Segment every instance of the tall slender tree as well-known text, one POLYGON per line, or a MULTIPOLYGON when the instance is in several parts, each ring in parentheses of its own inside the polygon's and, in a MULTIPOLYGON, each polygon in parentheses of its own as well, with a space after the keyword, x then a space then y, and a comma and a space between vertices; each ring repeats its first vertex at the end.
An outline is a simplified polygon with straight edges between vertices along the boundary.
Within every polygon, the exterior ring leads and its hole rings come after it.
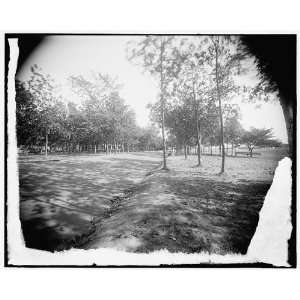
POLYGON ((181 57, 184 58, 181 60, 182 66, 179 73, 177 83, 178 85, 177 90, 179 90, 181 95, 183 94, 188 95, 193 104, 195 129, 197 148, 198 166, 201 166, 201 146, 203 135, 203 131, 202 125, 205 118, 205 107, 212 98, 210 96, 210 80, 209 75, 206 69, 205 50, 204 45, 205 39, 200 38, 192 42, 184 38, 180 44, 181 57))
POLYGON ((128 58, 130 61, 134 61, 138 64, 142 65, 143 69, 155 77, 159 85, 160 93, 159 95, 161 128, 163 144, 163 165, 162 169, 167 169, 166 152, 166 144, 165 121, 165 109, 168 93, 168 86, 178 71, 179 64, 177 63, 176 56, 178 53, 177 49, 172 46, 174 40, 174 36, 158 36, 148 35, 136 42, 133 41, 128 44, 128 58))
POLYGON ((218 105, 219 114, 220 132, 220 143, 222 154, 222 158, 220 174, 224 173, 225 167, 225 156, 224 133, 223 104, 224 101, 230 101, 233 94, 237 92, 239 88, 233 77, 241 71, 240 60, 241 56, 237 51, 237 38, 229 36, 213 36, 208 39, 209 47, 208 46, 207 57, 209 62, 212 68, 212 72, 214 77, 214 84, 215 95, 218 105))

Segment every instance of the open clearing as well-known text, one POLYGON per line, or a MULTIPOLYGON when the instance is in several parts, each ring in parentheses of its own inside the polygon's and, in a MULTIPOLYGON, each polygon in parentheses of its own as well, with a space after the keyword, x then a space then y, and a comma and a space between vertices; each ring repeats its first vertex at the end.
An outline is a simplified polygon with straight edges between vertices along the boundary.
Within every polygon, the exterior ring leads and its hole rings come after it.
POLYGON ((23 156, 19 161, 20 195, 20 214, 26 246, 46 250, 60 250, 74 244, 82 235, 91 233, 91 222, 94 218, 101 217, 111 205, 111 200, 117 195, 131 188, 144 177, 146 173, 160 164, 160 157, 158 153, 135 153, 133 154, 103 155, 49 155, 47 162, 43 156, 23 156))
POLYGON ((196 156, 192 156, 185 160, 183 156, 168 157, 169 172, 157 170, 161 162, 160 153, 136 153, 112 155, 95 155, 49 156, 49 161, 44 161, 43 157, 24 157, 19 161, 20 185, 20 213, 26 246, 46 250, 60 250, 75 246, 87 249, 91 248, 110 247, 127 251, 146 252, 163 249, 175 252, 179 251, 189 253, 204 251, 216 253, 245 253, 255 230, 258 219, 258 214, 271 183, 277 163, 285 154, 284 150, 264 151, 261 156, 256 158, 226 157, 226 174, 218 175, 221 157, 202 156, 203 166, 196 168, 196 156))

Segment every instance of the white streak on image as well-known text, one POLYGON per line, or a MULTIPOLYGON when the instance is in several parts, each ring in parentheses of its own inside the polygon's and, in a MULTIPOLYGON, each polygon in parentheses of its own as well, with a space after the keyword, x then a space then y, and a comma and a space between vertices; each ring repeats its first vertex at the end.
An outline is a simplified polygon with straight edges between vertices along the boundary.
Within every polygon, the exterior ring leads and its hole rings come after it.
POLYGON ((20 255, 24 250, 24 242, 21 231, 21 225, 19 217, 19 195, 17 159, 16 127, 16 109, 15 94, 16 96, 15 87, 15 77, 19 52, 18 43, 18 39, 9 39, 10 53, 10 57, 8 69, 8 103, 7 107, 8 111, 8 123, 7 127, 8 133, 8 145, 7 168, 8 169, 7 176, 7 197, 8 195, 7 204, 7 227, 8 235, 7 239, 8 243, 8 252, 9 258, 20 255))
POLYGON ((286 157, 280 161, 275 173, 273 180, 273 183, 266 196, 261 210, 258 224, 254 235, 248 248, 247 255, 252 258, 258 261, 268 263, 279 266, 290 266, 287 262, 288 258, 288 241, 290 237, 292 229, 291 220, 291 190, 292 186, 291 173, 291 169, 292 163, 290 159, 286 157))

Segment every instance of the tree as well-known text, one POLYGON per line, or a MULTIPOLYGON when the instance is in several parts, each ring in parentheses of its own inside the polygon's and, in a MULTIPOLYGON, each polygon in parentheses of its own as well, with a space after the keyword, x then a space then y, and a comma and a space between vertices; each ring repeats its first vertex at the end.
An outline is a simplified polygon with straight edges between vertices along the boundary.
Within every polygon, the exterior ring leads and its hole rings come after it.
POLYGON ((195 124, 193 116, 193 106, 186 103, 187 102, 181 102, 172 104, 167 111, 166 118, 166 125, 170 132, 170 135, 176 136, 176 150, 178 154, 182 144, 184 148, 185 159, 187 157, 187 147, 190 143, 195 134, 194 126, 195 124))
POLYGON ((150 35, 143 38, 138 43, 132 43, 128 45, 128 59, 131 61, 135 61, 142 65, 143 69, 155 77, 159 83, 160 93, 160 106, 161 124, 163 147, 163 165, 162 169, 167 169, 166 156, 166 147, 165 124, 165 108, 167 95, 168 85, 176 73, 179 65, 177 64, 176 55, 178 55, 177 49, 172 47, 174 37, 170 36, 152 36, 150 35))
POLYGON ((82 100, 81 104, 77 105, 69 101, 67 105, 62 100, 57 91, 53 80, 49 75, 45 75, 39 67, 35 65, 32 68, 32 75, 29 81, 25 83, 16 80, 17 126, 18 145, 38 145, 42 142, 45 146, 45 154, 48 155, 48 148, 64 150, 70 152, 76 151, 91 150, 96 153, 99 148, 105 149, 106 153, 125 151, 125 145, 128 151, 133 145, 133 149, 137 149, 139 143, 140 129, 136 124, 135 113, 125 102, 120 96, 119 92, 120 86, 117 81, 108 75, 104 75, 99 73, 93 73, 92 79, 87 79, 82 76, 72 76, 69 78, 73 89, 82 100))
POLYGON ((203 140, 209 143, 210 145, 210 153, 212 156, 212 146, 218 144, 220 139, 219 140, 220 133, 219 135, 220 129, 218 109, 218 108, 215 102, 216 101, 210 101, 208 105, 205 106, 205 110, 204 113, 202 120, 203 136, 203 140))
POLYGON ((238 88, 235 83, 233 76, 241 70, 240 65, 240 60, 241 56, 236 50, 237 45, 236 44, 237 41, 232 37, 218 36, 214 36, 209 38, 208 56, 208 60, 213 69, 215 86, 215 93, 218 104, 219 109, 220 131, 220 142, 222 150, 222 159, 220 175, 224 172, 225 166, 225 156, 224 133, 223 108, 223 104, 224 100, 230 100, 233 93, 237 92, 238 88))
POLYGON ((28 82, 28 90, 34 99, 35 104, 37 113, 39 117, 39 127, 41 131, 40 133, 45 139, 45 154, 47 157, 48 149, 48 138, 50 134, 55 134, 60 131, 62 122, 65 116, 66 111, 63 103, 58 95, 57 95, 55 86, 54 81, 50 76, 51 75, 44 74, 42 70, 36 65, 32 65, 31 70, 32 74, 30 79, 28 82))
POLYGON ((119 151, 120 143, 123 150, 124 148, 125 138, 129 138, 131 130, 135 128, 135 115, 133 111, 126 105, 124 100, 120 97, 118 92, 112 92, 106 104, 104 112, 110 125, 110 139, 113 141, 115 152, 119 151))
POLYGON ((16 89, 16 120, 17 142, 18 146, 25 145, 23 146, 28 146, 37 142, 39 135, 39 118, 37 109, 36 104, 32 95, 28 89, 25 83, 18 80, 17 79, 15 83, 16 89))
POLYGON ((142 128, 141 127, 139 137, 138 139, 139 141, 138 146, 139 144, 139 149, 149 151, 157 150, 161 148, 162 141, 159 135, 158 129, 154 126, 148 126, 150 127, 142 128))
POLYGON ((197 148, 198 166, 201 166, 201 146, 203 135, 202 125, 203 125, 206 114, 205 113, 206 107, 212 99, 210 96, 210 86, 209 88, 210 80, 209 75, 206 71, 205 49, 203 47, 205 40, 200 38, 196 43, 192 43, 183 39, 181 43, 181 66, 176 86, 176 91, 179 97, 187 102, 192 100, 194 121, 195 125, 195 136, 197 144, 197 148), (185 48, 182 47, 186 44, 185 48))
POLYGON ((232 152, 231 154, 234 155, 234 147, 240 143, 241 142, 241 138, 243 134, 243 130, 242 126, 239 121, 239 117, 238 114, 235 114, 226 119, 224 127, 225 127, 224 132, 225 137, 226 135, 227 141, 227 145, 229 141, 231 142, 232 152))
POLYGON ((258 146, 267 146, 275 142, 273 138, 273 134, 272 129, 260 129, 251 127, 249 131, 245 131, 241 139, 242 143, 244 143, 247 145, 250 155, 250 157, 252 157, 254 148, 258 146))
POLYGON ((65 150, 70 152, 75 150, 77 145, 79 152, 82 148, 81 144, 85 142, 86 138, 90 136, 90 129, 88 123, 82 110, 73 102, 69 102, 67 106, 68 106, 68 112, 63 128, 63 133, 65 145, 65 150))
POLYGON ((82 76, 71 76, 70 79, 74 91, 83 99, 82 110, 82 114, 89 132, 89 134, 85 141, 94 151, 96 153, 99 145, 104 145, 104 149, 107 153, 125 151, 125 144, 127 147, 127 151, 129 151, 130 146, 137 143, 137 129, 134 111, 125 103, 125 100, 120 97, 119 90, 121 86, 117 81, 108 75, 104 75, 100 73, 93 73, 90 79, 85 78, 82 76))

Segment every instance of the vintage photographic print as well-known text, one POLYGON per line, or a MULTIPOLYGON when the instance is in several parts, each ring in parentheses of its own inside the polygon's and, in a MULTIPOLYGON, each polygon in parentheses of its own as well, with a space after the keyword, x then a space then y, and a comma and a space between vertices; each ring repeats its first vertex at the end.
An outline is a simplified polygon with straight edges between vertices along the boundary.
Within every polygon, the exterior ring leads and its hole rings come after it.
POLYGON ((296 35, 292 34, 163 34, 10 34, 5 35, 6 81, 6 236, 5 254, 7 266, 64 266, 239 267, 296 267, 296 35))

